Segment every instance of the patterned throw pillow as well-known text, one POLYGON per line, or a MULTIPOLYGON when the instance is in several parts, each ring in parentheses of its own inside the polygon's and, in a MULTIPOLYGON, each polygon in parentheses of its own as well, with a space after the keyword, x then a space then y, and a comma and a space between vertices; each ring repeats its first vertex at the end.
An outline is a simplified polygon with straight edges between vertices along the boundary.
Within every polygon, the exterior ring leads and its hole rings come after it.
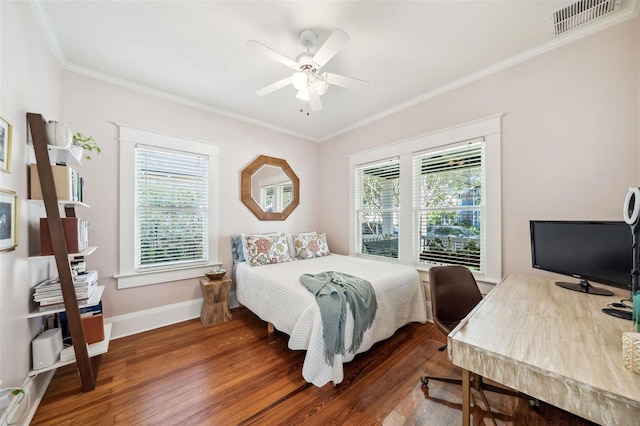
POLYGON ((283 233, 279 235, 243 235, 246 248, 245 253, 245 257, 252 266, 257 266, 292 261, 286 237, 283 233))
POLYGON ((311 231, 309 232, 303 232, 285 233, 289 246, 291 257, 295 259, 296 257, 295 247, 294 243, 293 238, 296 235, 300 236, 301 235, 317 235, 317 231, 311 231))
POLYGON ((320 234, 293 234, 293 242, 297 259, 303 260, 304 259, 308 259, 330 255, 330 253, 326 239, 326 233, 320 234))

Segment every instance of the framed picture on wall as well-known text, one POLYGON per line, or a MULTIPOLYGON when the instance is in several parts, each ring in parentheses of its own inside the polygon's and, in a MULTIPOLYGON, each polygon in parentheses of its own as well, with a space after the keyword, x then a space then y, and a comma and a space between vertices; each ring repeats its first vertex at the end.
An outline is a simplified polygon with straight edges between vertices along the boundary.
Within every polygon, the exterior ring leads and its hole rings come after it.
POLYGON ((12 124, 2 116, 0 114, 0 171, 10 173, 11 155, 12 128, 12 124))
POLYGON ((16 192, 0 189, 0 252, 2 252, 14 250, 18 243, 17 228, 18 206, 16 192))

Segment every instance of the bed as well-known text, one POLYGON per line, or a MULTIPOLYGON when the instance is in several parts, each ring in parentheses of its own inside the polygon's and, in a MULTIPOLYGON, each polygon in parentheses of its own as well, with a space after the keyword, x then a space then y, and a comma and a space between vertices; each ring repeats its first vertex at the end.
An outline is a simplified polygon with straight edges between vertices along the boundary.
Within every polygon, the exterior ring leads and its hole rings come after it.
MULTIPOLYGON (((263 320, 273 325, 276 329, 289 335, 288 348, 295 350, 306 350, 302 371, 303 378, 308 382, 320 387, 330 382, 337 384, 343 380, 343 364, 353 359, 356 354, 367 351, 376 343, 393 335, 397 329, 411 322, 426 322, 426 305, 423 287, 415 267, 329 253, 328 249, 323 256, 300 260, 292 256, 291 260, 254 266, 248 261, 236 263, 234 274, 238 301, 263 320), (323 331, 321 315, 315 296, 301 284, 299 279, 302 274, 316 274, 327 271, 335 271, 365 279, 372 284, 376 297, 378 308, 371 327, 365 331, 361 345, 355 353, 335 354, 332 366, 325 361, 323 331)), ((353 330, 353 317, 348 310, 345 326, 345 347, 350 347, 353 330)))

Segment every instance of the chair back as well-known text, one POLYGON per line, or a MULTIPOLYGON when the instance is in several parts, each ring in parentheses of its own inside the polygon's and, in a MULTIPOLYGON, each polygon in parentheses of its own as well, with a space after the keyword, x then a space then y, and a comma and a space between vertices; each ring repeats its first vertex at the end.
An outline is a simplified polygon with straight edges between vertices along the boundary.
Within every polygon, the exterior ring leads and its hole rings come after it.
POLYGON ((473 275, 466 267, 460 266, 439 266, 435 267, 431 267, 429 272, 431 301, 433 314, 433 319, 435 324, 443 333, 448 335, 468 314, 482 299, 482 295, 480 291, 473 275))

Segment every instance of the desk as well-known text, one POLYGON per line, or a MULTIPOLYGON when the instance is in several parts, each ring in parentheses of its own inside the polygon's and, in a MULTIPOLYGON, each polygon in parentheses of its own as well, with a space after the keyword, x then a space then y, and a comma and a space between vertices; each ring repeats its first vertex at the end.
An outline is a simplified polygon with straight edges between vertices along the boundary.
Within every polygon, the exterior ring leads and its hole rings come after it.
POLYGON ((632 322, 606 315, 600 310, 608 304, 629 296, 628 291, 614 289, 615 296, 602 296, 588 295, 558 287, 553 280, 511 274, 495 287, 448 336, 448 354, 452 362, 463 369, 463 425, 469 425, 470 419, 469 371, 473 372, 587 419, 603 425, 640 425, 640 376, 625 369, 622 358, 621 339, 623 331, 632 331, 632 322))

